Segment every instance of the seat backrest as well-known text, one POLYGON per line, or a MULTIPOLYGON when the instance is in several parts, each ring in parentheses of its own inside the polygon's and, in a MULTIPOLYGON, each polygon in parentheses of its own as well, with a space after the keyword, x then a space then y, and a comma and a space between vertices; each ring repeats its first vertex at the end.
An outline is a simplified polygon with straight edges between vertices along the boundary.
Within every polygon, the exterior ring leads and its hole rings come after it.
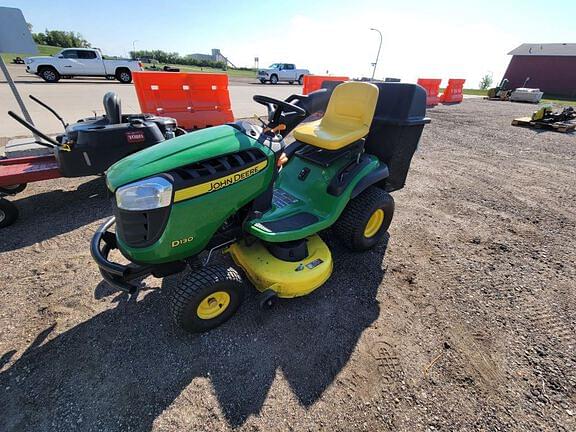
POLYGON ((370 127, 376 106, 379 92, 378 87, 373 84, 364 82, 345 82, 335 87, 330 98, 326 112, 322 119, 321 123, 328 125, 332 125, 346 129, 357 129, 361 127, 370 127))
POLYGON ((120 98, 116 93, 112 92, 108 92, 104 95, 103 102, 106 116, 111 124, 119 124, 122 122, 121 105, 120 98))

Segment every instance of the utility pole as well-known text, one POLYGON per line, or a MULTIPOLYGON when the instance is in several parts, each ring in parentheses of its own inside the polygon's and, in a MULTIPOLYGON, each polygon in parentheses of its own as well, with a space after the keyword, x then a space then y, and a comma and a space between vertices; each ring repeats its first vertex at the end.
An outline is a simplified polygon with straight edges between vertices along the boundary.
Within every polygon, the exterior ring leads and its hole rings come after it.
POLYGON ((373 71, 371 81, 375 80, 374 79, 375 73, 377 66, 382 43, 382 36, 381 32, 377 29, 375 28, 371 28, 370 30, 378 32, 378 33, 380 37, 380 41, 377 53, 376 59, 374 63, 372 63, 373 67, 373 71))
POLYGON ((131 43, 133 44, 133 49, 134 57, 136 57, 136 54, 135 43, 140 41, 136 40, 135 40, 131 43))

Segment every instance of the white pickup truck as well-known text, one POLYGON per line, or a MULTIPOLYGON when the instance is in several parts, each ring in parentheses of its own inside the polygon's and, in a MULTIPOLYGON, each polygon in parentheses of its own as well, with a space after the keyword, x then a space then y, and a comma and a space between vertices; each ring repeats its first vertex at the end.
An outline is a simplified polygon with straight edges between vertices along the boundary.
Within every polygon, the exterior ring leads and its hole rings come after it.
POLYGON ((304 74, 305 76, 311 73, 306 69, 296 69, 294 64, 280 63, 275 63, 266 69, 259 69, 257 77, 260 81, 263 84, 268 81, 272 84, 276 84, 280 81, 289 82, 287 83, 292 84, 296 81, 302 86, 304 74))
POLYGON ((52 56, 37 56, 25 58, 26 72, 38 75, 46 81, 52 83, 57 82, 62 78, 70 78, 74 76, 101 76, 111 79, 116 79, 122 83, 129 84, 132 80, 132 72, 142 70, 142 66, 140 62, 136 60, 104 60, 99 50, 86 48, 67 48, 52 56))

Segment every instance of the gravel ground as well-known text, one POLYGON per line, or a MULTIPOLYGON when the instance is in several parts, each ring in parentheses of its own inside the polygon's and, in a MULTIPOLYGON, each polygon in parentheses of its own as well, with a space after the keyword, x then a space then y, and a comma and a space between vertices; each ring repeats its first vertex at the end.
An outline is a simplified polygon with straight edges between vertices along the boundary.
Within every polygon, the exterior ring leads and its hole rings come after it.
POLYGON ((576 233, 576 135, 510 127, 511 118, 531 114, 533 106, 473 99, 456 106, 438 107, 428 112, 434 121, 426 128, 405 190, 395 193, 397 208, 388 243, 362 254, 349 253, 327 232, 325 236, 333 252, 336 270, 327 284, 305 298, 283 302, 271 313, 258 312, 253 289, 236 316, 219 329, 192 337, 173 326, 166 312, 168 293, 176 278, 146 280, 148 288, 135 300, 111 291, 102 281, 89 255, 88 242, 101 220, 110 214, 102 179, 58 180, 32 185, 15 200, 23 213, 17 224, 1 232, 0 246, 0 430, 210 431, 223 430, 397 430, 576 431, 576 297, 574 293, 576 233))

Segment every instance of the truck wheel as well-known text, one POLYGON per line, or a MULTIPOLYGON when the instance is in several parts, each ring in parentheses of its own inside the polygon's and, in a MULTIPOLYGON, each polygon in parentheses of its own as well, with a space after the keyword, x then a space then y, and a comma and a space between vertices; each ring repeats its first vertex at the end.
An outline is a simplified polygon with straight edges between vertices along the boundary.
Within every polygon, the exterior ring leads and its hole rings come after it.
POLYGON ((298 80, 298 84, 301 85, 303 85, 303 75, 302 75, 300 76, 299 76, 298 80))
POLYGON ((19 213, 17 207, 12 203, 4 199, 0 199, 0 228, 4 228, 14 223, 17 218, 19 213))
POLYGON ((276 85, 278 83, 278 79, 277 75, 272 75, 270 78, 270 80, 271 84, 276 85))
POLYGON ((266 82, 266 80, 265 79, 261 79, 259 80, 261 84, 265 84, 266 82))
POLYGON ((391 223, 394 212, 394 201, 391 195, 377 187, 371 186, 349 202, 337 222, 333 225, 335 234, 343 241, 348 248, 354 251, 363 251, 371 248, 377 244, 387 231, 391 223))
POLYGON ((40 70, 39 75, 45 82, 54 83, 59 81, 61 77, 59 73, 52 67, 47 66, 49 67, 44 67, 40 70))
POLYGON ((119 69, 116 73, 116 79, 119 81, 124 84, 128 84, 132 82, 132 77, 131 73, 129 69, 119 69))
POLYGON ((23 191, 27 187, 27 183, 21 183, 23 184, 18 184, 0 187, 0 193, 2 193, 8 195, 14 195, 23 191))
POLYGON ((172 316, 176 324, 188 332, 194 333, 206 331, 216 327, 228 320, 238 308, 243 299, 244 289, 242 279, 236 270, 232 267, 214 266, 208 266, 187 275, 172 294, 171 307, 172 316))

